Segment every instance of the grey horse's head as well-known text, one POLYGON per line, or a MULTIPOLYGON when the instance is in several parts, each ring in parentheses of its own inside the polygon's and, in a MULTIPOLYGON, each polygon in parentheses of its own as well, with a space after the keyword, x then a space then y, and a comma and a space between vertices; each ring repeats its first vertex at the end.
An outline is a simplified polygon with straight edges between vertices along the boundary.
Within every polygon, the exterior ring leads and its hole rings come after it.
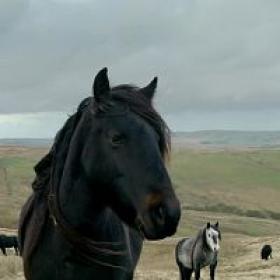
POLYGON ((205 234, 206 242, 210 249, 214 252, 218 252, 220 248, 221 235, 218 221, 216 224, 212 225, 208 222, 205 229, 205 234))

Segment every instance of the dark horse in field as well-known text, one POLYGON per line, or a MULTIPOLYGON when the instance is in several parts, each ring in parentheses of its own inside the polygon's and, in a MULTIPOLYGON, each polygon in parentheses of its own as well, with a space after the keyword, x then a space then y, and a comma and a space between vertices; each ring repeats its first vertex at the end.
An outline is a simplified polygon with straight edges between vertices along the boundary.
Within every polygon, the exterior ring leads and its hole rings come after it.
POLYGON ((18 241, 17 236, 14 235, 10 236, 5 235, 1 234, 0 237, 0 248, 4 255, 7 256, 6 248, 14 248, 16 256, 17 254, 18 256, 18 241))
POLYGON ((272 260, 272 249, 271 245, 267 244, 263 246, 261 250, 261 259, 268 260, 270 257, 272 260))
POLYGON ((29 280, 54 280, 133 279, 133 273, 141 252, 143 238, 154 240, 175 234, 180 215, 180 205, 174 193, 170 179, 165 166, 165 160, 170 147, 170 133, 165 123, 152 106, 152 101, 157 85, 157 77, 143 89, 130 85, 121 85, 110 88, 106 67, 96 75, 93 86, 93 96, 86 99, 81 103, 76 113, 70 117, 57 135, 51 150, 35 167, 36 178, 33 184, 34 192, 22 209, 19 231, 21 252, 23 258, 25 278, 29 280))

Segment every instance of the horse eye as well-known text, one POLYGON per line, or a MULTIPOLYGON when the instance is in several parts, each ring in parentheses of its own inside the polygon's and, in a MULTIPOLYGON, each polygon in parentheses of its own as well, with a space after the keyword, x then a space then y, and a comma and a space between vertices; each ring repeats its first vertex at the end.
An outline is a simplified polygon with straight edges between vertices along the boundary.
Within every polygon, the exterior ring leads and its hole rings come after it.
POLYGON ((124 143, 125 137, 123 134, 116 134, 111 137, 111 141, 113 145, 114 146, 118 146, 124 143))

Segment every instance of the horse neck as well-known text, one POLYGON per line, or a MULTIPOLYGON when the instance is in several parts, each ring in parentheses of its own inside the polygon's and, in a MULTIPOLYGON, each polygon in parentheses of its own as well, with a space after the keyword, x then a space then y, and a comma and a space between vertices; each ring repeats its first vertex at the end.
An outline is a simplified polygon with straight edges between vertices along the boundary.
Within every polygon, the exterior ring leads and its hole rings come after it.
POLYGON ((123 226, 121 221, 111 209, 102 203, 102 199, 98 193, 94 193, 94 186, 88 187, 82 177, 73 181, 69 177, 69 181, 61 184, 60 197, 60 204, 62 213, 72 226, 89 236, 95 239, 102 239, 106 238, 108 242, 113 236, 118 236, 115 231, 123 231, 123 226))
POLYGON ((90 125, 92 121, 88 119, 92 116, 88 113, 85 113, 82 117, 74 132, 69 146, 67 158, 63 164, 63 173, 60 180, 58 193, 61 212, 68 222, 74 227, 80 231, 84 232, 94 238, 100 238, 106 236, 107 240, 111 238, 110 231, 111 226, 116 230, 121 229, 122 231, 123 227, 121 220, 106 206, 104 195, 100 193, 101 186, 92 179, 90 185, 89 184, 84 171, 80 164, 82 152, 86 139, 88 139, 91 129, 90 125))
MULTIPOLYGON (((70 224, 80 231, 85 233, 96 240, 100 239, 104 240, 104 238, 108 241, 116 238, 119 236, 118 231, 123 233, 123 225, 121 221, 109 207, 106 207, 103 196, 98 190, 101 189, 97 183, 93 182, 89 186, 85 175, 82 170, 77 164, 80 151, 73 146, 72 151, 75 151, 69 155, 66 162, 59 188, 59 199, 61 210, 63 214, 70 224)), ((77 143, 80 148, 83 143, 77 143)))

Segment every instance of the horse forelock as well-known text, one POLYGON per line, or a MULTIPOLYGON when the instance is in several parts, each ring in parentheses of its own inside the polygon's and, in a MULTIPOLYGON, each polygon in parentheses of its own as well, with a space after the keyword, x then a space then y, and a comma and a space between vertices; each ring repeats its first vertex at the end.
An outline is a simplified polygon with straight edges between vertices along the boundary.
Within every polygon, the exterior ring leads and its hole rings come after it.
POLYGON ((210 227, 218 233, 218 237, 220 241, 221 239, 221 233, 220 228, 215 226, 216 225, 210 225, 212 226, 210 227))
POLYGON ((164 159, 168 159, 170 153, 171 147, 171 133, 169 128, 166 123, 160 115, 155 109, 153 105, 151 100, 149 99, 142 93, 140 88, 133 85, 124 84, 112 88, 111 93, 112 99, 117 101, 123 104, 126 104, 131 111, 146 121, 153 129, 159 137, 159 147, 162 155, 164 159))
MULTIPOLYGON (((77 112, 68 118, 64 125, 58 132, 55 137, 54 142, 49 152, 35 165, 34 170, 36 174, 36 179, 34 183, 43 179, 49 178, 51 176, 50 169, 55 163, 58 159, 63 165, 69 148, 70 141, 79 119, 82 111, 80 108, 87 99, 84 99, 81 103, 77 112), (62 155, 58 156, 58 151, 62 155), (50 172, 46 172, 47 169, 50 172)), ((36 190, 36 183, 34 187, 36 190)))

